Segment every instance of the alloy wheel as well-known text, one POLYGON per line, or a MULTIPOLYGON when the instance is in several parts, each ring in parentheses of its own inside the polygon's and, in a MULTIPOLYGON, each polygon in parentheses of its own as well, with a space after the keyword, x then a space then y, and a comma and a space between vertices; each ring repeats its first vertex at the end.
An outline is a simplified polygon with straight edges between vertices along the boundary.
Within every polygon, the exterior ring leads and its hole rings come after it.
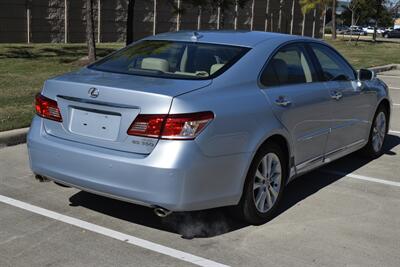
POLYGON ((256 170, 253 186, 253 194, 254 202, 256 207, 259 212, 264 213, 271 209, 274 205, 278 197, 279 192, 282 185, 282 169, 280 160, 278 156, 274 153, 268 153, 260 161, 256 170))
POLYGON ((379 152, 381 150, 384 140, 386 133, 386 117, 384 112, 379 112, 375 120, 372 135, 372 145, 375 152, 379 152))

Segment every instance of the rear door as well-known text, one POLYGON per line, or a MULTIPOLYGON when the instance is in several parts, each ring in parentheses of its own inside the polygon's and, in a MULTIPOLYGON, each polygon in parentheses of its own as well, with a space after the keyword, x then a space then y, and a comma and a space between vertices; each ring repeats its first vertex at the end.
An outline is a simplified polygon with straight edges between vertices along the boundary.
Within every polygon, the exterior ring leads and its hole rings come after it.
POLYGON ((286 128, 291 135, 296 166, 299 172, 312 168, 322 162, 325 147, 330 126, 331 112, 329 105, 330 99, 329 91, 325 88, 324 83, 318 81, 315 69, 304 47, 300 44, 290 44, 279 49, 277 53, 271 58, 262 74, 260 83, 264 86, 263 91, 267 97, 271 105, 276 116, 286 128))
POLYGON ((335 51, 331 48, 322 44, 312 43, 309 46, 316 59, 319 66, 321 79, 325 81, 326 86, 329 91, 331 99, 328 105, 331 109, 332 113, 331 132, 329 135, 326 151, 327 156, 334 154, 352 146, 362 143, 366 137, 369 130, 369 124, 371 112, 374 103, 375 93, 364 89, 361 83, 357 80, 356 73, 350 65, 335 51))

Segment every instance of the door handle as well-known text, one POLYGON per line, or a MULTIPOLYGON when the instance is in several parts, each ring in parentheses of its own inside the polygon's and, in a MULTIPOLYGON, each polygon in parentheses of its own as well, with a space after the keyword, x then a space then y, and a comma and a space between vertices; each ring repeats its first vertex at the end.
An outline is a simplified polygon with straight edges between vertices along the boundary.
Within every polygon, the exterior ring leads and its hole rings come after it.
POLYGON ((337 91, 333 91, 332 93, 331 91, 331 98, 336 100, 340 100, 343 96, 343 95, 342 93, 337 91))
POLYGON ((283 96, 279 96, 279 98, 275 100, 275 103, 279 106, 286 107, 290 105, 291 103, 291 101, 290 101, 283 96))

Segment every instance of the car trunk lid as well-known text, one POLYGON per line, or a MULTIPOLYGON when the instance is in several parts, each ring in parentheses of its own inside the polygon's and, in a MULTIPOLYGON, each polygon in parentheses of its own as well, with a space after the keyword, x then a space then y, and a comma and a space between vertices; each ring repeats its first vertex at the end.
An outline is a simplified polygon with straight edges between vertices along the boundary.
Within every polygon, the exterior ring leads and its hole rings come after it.
POLYGON ((151 153, 157 143, 158 139, 127 135, 127 130, 139 113, 144 114, 168 114, 173 97, 210 85, 211 80, 180 80, 101 72, 88 69, 84 69, 80 71, 71 73, 48 80, 45 85, 42 94, 47 97, 57 101, 63 121, 59 122, 44 119, 44 127, 46 132, 51 135, 65 139, 86 144, 128 152, 147 154, 151 153))

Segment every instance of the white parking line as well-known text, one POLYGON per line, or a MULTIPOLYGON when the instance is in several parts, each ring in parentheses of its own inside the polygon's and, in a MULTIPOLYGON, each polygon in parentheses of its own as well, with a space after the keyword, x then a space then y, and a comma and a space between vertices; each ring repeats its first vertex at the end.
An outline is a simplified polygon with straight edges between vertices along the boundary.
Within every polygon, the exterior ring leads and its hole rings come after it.
POLYGON ((343 176, 356 179, 368 181, 378 183, 389 185, 393 186, 400 187, 400 182, 397 182, 380 179, 372 177, 365 176, 351 173, 347 174, 347 173, 329 170, 322 170, 322 172, 343 176))
POLYGON ((0 196, 0 202, 7 204, 56 220, 93 232, 137 246, 187 262, 200 266, 209 267, 213 266, 222 267, 226 267, 227 265, 222 264, 200 257, 184 252, 155 243, 129 235, 113 230, 91 223, 78 219, 55 212, 42 208, 17 200, 1 195, 0 196))
POLYGON ((397 103, 393 103, 393 106, 400 106, 400 104, 397 103))
POLYGON ((398 87, 389 87, 389 89, 394 90, 400 90, 400 88, 398 87))
POLYGON ((390 130, 389 133, 394 134, 400 134, 400 131, 390 130))

